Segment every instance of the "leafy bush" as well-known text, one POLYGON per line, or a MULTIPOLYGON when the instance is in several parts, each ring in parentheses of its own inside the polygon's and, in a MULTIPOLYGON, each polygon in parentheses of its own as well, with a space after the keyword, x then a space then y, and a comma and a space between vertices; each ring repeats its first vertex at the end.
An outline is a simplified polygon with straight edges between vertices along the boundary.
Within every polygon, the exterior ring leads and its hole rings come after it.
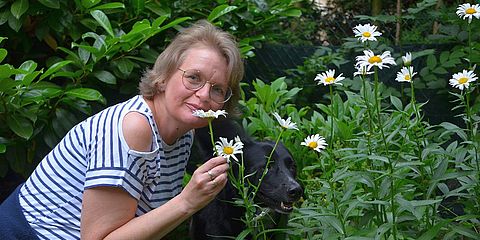
POLYGON ((0 118, 3 124, 0 130, 0 177, 5 176, 9 168, 27 177, 36 164, 60 139, 73 125, 102 108, 137 93, 138 81, 144 69, 152 65, 158 55, 182 25, 205 18, 230 31, 239 38, 243 56, 253 56, 254 45, 261 41, 281 38, 280 31, 282 27, 279 23, 302 15, 294 0, 282 0, 247 2, 243 1, 218 1, 214 2, 196 1, 150 1, 142 0, 120 1, 80 0, 71 1, 45 0, 36 1, 22 0, 9 1, 0 0, 0 30, 2 37, 0 87, 0 118), (253 25, 257 31, 250 31, 253 25))

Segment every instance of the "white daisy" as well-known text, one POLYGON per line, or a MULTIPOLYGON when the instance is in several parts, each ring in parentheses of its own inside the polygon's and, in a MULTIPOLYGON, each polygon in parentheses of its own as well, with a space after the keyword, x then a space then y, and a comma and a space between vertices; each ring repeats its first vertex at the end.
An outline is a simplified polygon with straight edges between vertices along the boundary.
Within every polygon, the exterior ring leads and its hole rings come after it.
POLYGON ((377 26, 368 24, 364 24, 366 25, 358 25, 353 28, 353 31, 356 37, 363 42, 368 41, 377 41, 376 37, 380 36, 383 34, 375 30, 377 30, 377 26))
POLYGON ((318 152, 321 152, 321 150, 325 149, 328 144, 326 143, 325 138, 319 135, 320 134, 317 134, 313 135, 307 136, 301 144, 302 145, 306 146, 318 152))
POLYGON ((475 18, 480 19, 480 5, 478 4, 471 5, 470 3, 465 3, 458 6, 456 13, 459 17, 463 17, 463 19, 469 18, 468 19, 468 23, 471 23, 472 19, 472 17, 477 17, 475 18))
POLYGON ((461 90, 465 89, 469 87, 469 83, 472 82, 476 81, 478 78, 473 71, 462 70, 464 71, 454 74, 453 73, 452 79, 449 80, 449 84, 452 86, 457 88, 461 90))
POLYGON ((296 123, 292 122, 291 123, 291 118, 289 117, 285 120, 280 117, 278 113, 274 112, 273 114, 274 116, 281 126, 282 127, 286 129, 293 129, 298 130, 296 123))
POLYGON ((223 157, 227 159, 227 162, 230 162, 230 157, 232 157, 235 161, 239 162, 235 154, 243 154, 243 143, 240 141, 236 141, 240 139, 235 138, 235 143, 234 140, 232 140, 228 141, 227 138, 219 137, 220 141, 215 142, 215 148, 218 154, 223 157))
POLYGON ((222 116, 226 117, 227 113, 225 110, 216 110, 218 111, 209 110, 205 112, 204 110, 195 110, 192 114, 197 117, 202 118, 210 118, 208 119, 219 118, 217 117, 222 116))
POLYGON ((379 56, 374 54, 373 51, 369 50, 365 50, 363 51, 365 55, 359 56, 356 57, 357 63, 356 62, 356 67, 367 67, 367 71, 369 71, 373 66, 377 66, 381 69, 384 67, 390 67, 386 64, 396 65, 396 64, 394 60, 391 56, 389 51, 386 51, 379 56))
POLYGON ((338 77, 334 77, 335 73, 335 70, 327 70, 326 72, 318 74, 317 75, 314 80, 314 81, 318 81, 318 84, 323 83, 324 86, 332 84, 337 84, 341 85, 341 83, 338 83, 346 78, 342 76, 343 74, 342 72, 338 77))
POLYGON ((361 75, 365 76, 368 75, 372 74, 375 72, 367 71, 367 67, 365 66, 356 66, 354 67, 358 70, 355 72, 354 71, 354 76, 361 75))
POLYGON ((417 73, 415 72, 413 72, 413 67, 411 66, 407 67, 402 67, 401 71, 397 73, 396 81, 401 82, 410 82, 417 73))
POLYGON ((409 52, 404 56, 402 56, 402 61, 403 59, 404 66, 409 66, 411 65, 412 57, 410 52, 409 52))

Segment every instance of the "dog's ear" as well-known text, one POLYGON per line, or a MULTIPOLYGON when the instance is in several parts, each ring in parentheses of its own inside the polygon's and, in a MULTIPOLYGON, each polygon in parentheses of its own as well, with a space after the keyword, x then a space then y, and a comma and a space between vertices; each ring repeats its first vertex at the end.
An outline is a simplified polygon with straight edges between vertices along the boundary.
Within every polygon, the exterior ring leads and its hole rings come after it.
POLYGON ((270 153, 275 145, 275 142, 271 141, 263 141, 258 143, 261 144, 262 149, 266 152, 270 153))

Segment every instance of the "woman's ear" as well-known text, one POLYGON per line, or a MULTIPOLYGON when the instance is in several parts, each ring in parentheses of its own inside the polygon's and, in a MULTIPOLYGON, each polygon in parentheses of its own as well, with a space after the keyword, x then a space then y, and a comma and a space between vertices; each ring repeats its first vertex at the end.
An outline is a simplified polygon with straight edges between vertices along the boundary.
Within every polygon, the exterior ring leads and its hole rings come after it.
POLYGON ((159 92, 164 92, 166 87, 166 85, 165 81, 159 81, 155 84, 157 89, 159 92))

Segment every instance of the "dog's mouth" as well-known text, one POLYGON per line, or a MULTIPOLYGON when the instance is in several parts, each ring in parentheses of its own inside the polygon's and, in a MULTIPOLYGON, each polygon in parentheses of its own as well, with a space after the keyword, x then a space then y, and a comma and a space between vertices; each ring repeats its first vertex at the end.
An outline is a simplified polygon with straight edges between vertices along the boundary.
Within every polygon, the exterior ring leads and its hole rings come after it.
POLYGON ((293 202, 283 202, 283 200, 280 204, 280 206, 283 212, 286 213, 290 213, 293 209, 293 202))
POLYGON ((293 210, 293 206, 294 202, 288 201, 279 201, 275 199, 272 197, 267 196, 261 192, 259 192, 258 196, 260 201, 267 207, 268 207, 277 212, 281 214, 290 214, 293 210))

